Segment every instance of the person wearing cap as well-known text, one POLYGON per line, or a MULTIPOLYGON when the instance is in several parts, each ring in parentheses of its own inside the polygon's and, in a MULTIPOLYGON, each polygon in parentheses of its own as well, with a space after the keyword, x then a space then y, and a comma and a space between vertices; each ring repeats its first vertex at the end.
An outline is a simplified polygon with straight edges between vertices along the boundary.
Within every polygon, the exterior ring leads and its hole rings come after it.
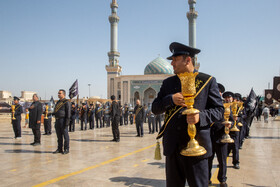
POLYGON ((194 65, 194 61, 195 55, 201 51, 199 50, 176 42, 172 42, 169 47, 173 55, 166 59, 172 60, 171 64, 173 67, 175 75, 164 80, 156 99, 153 101, 152 108, 152 112, 157 115, 165 112, 166 116, 166 120, 157 138, 158 139, 163 137, 163 142, 164 154, 166 157, 166 183, 167 187, 184 187, 187 180, 189 186, 208 186, 209 174, 208 163, 208 159, 212 154, 212 150, 210 132, 210 126, 212 123, 223 119, 224 107, 219 92, 218 86, 215 78, 209 75, 199 72, 196 78, 196 92, 199 93, 195 98, 194 107, 200 111, 199 113, 188 115, 182 115, 182 111, 186 109, 185 101, 181 92, 181 83, 177 74, 186 73, 186 72, 191 73, 196 72, 194 65), (182 156, 180 153, 183 148, 186 147, 190 139, 188 132, 188 124, 195 124, 197 131, 195 139, 198 141, 199 145, 205 148, 207 153, 201 156, 182 156))
POLYGON ((87 109, 88 111, 86 103, 82 103, 82 107, 80 113, 81 126, 81 130, 87 130, 87 128, 88 114, 87 109))
MULTIPOLYGON (((19 100, 21 100, 17 97, 13 97, 15 106, 14 115, 15 119, 12 119, 12 123, 13 129, 15 135, 14 138, 17 139, 21 139, 21 115, 23 112, 22 106, 19 104, 19 100)), ((13 118, 13 115, 12 116, 13 118)))
MULTIPOLYGON (((239 145, 240 145, 239 141, 239 137, 240 131, 230 131, 230 133, 229 133, 231 137, 234 141, 234 143, 228 144, 228 155, 232 150, 232 163, 234 168, 236 169, 240 169, 239 162, 239 145)), ((225 97, 226 102, 230 102, 237 101, 238 97, 238 95, 236 96, 231 92, 225 92, 223 95, 224 99, 225 97)), ((233 116, 233 121, 237 121, 235 122, 238 123, 238 117, 233 116)), ((236 125, 237 128, 240 128, 238 127, 240 126, 236 125)), ((241 98, 241 95, 240 96, 241 98)))
POLYGON ((34 136, 34 142, 30 145, 36 146, 41 144, 41 130, 40 132, 41 124, 41 116, 43 112, 43 108, 41 103, 39 102, 39 98, 37 94, 34 94, 33 97, 33 102, 30 107, 29 109, 30 113, 29 117, 30 117, 29 121, 29 125, 32 129, 34 136))
POLYGON ((102 128, 103 125, 102 120, 103 112, 103 108, 102 108, 100 103, 98 101, 97 104, 95 112, 96 126, 98 128, 102 128))
POLYGON ((60 89, 58 92, 58 96, 59 100, 57 102, 55 106, 54 113, 56 121, 55 122, 55 126, 57 137, 58 146, 57 150, 52 153, 54 154, 60 153, 64 154, 68 154, 69 152, 69 135, 68 130, 70 122, 71 113, 71 109, 70 102, 65 98, 66 94, 66 92, 64 89, 60 89), (63 149, 63 142, 64 144, 64 152, 63 149), (64 142, 63 140, 64 138, 64 142))
MULTIPOLYGON (((227 152, 228 144, 226 143, 222 143, 221 140, 223 136, 225 133, 225 125, 221 123, 225 120, 223 119, 221 120, 216 122, 212 124, 211 129, 211 133, 212 149, 212 153, 211 158, 210 156, 208 160, 209 170, 209 184, 212 184, 211 177, 211 172, 213 164, 213 162, 215 154, 217 155, 218 165, 219 169, 217 178, 218 178, 221 187, 226 187, 227 185, 226 181, 227 179, 226 175, 227 171, 227 158, 228 150, 227 152)), ((222 99, 222 95, 225 91, 225 89, 222 84, 218 83, 219 92, 222 99)), ((227 124, 227 127, 230 128, 232 124, 227 124)))
POLYGON ((75 130, 75 121, 77 113, 77 110, 74 102, 72 102, 71 105, 71 114, 69 128, 69 132, 74 132, 75 130))
POLYGON ((88 112, 89 125, 89 129, 94 129, 94 123, 95 109, 93 104, 90 104, 90 106, 88 112))
POLYGON ((48 108, 47 115, 47 119, 45 119, 46 111, 46 106, 48 106, 48 103, 45 103, 45 111, 43 112, 44 118, 44 127, 45 133, 42 135, 51 135, 51 127, 52 115, 50 111, 51 111, 51 108, 48 108))
POLYGON ((112 95, 111 98, 112 102, 110 111, 110 115, 112 120, 112 129, 113 139, 111 141, 119 142, 120 140, 119 124, 120 118, 120 107, 119 103, 117 103, 115 99, 116 99, 114 95, 112 95))

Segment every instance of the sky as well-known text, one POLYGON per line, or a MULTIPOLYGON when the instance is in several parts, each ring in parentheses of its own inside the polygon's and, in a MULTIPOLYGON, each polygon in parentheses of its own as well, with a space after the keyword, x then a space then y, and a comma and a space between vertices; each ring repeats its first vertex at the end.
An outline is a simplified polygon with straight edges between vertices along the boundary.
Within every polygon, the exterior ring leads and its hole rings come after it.
MULTIPOLYGON (((109 63, 107 54, 110 50, 110 24, 107 17, 111 14, 110 4, 112 0, 0 0, 0 90, 11 91, 13 95, 20 96, 22 91, 36 91, 42 99, 57 98, 57 91, 62 88, 68 91, 73 82, 78 79, 80 97, 88 97, 90 88, 90 96, 99 96, 105 98, 107 94, 107 73, 104 67, 109 63)), ((280 0, 197 0, 196 9, 198 13, 196 47, 202 50, 197 59, 200 64, 200 71, 212 75, 230 91, 240 93, 246 96, 253 87, 257 95, 263 95, 268 86, 272 89, 274 76, 280 76, 280 0)), ((122 75, 143 75, 146 65, 159 56, 165 58, 170 56, 169 45, 173 41, 188 44, 188 21, 186 14, 189 9, 188 0, 117 0, 120 20, 118 26, 118 47, 120 54, 119 62, 123 69, 122 75)))

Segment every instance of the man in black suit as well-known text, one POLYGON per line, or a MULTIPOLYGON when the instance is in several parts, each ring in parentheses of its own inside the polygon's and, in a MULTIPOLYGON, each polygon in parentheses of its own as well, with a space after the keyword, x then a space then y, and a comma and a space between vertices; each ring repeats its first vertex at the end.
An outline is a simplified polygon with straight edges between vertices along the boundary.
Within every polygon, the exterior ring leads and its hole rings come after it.
POLYGON ((113 140, 111 141, 119 142, 120 140, 119 126, 120 116, 120 107, 119 109, 120 105, 115 101, 115 96, 113 95, 112 94, 111 99, 112 101, 110 114, 112 121, 112 126, 113 140))
POLYGON ((103 109, 101 106, 101 105, 98 101, 97 106, 95 110, 96 127, 98 128, 102 128, 103 124, 102 123, 103 109))
POLYGON ((67 154, 69 153, 69 137, 68 130, 70 122, 71 113, 71 109, 70 102, 65 98, 66 92, 65 90, 61 89, 60 89, 58 93, 58 97, 59 99, 56 104, 55 107, 54 111, 55 119, 56 119, 55 126, 57 137, 58 146, 57 150, 53 152, 54 154, 58 153, 67 154), (64 152, 63 149, 63 137, 64 139, 64 152))
POLYGON ((14 138, 17 139, 21 139, 21 115, 23 112, 22 106, 19 103, 19 99, 18 97, 14 97, 14 101, 15 107, 14 114, 12 116, 16 117, 13 119, 12 118, 12 123, 15 136, 14 138))
POLYGON ((33 102, 30 107, 29 109, 30 113, 29 120, 29 125, 32 129, 34 136, 34 142, 30 144, 36 146, 41 144, 41 134, 40 130, 41 124, 41 116, 43 112, 42 104, 39 101, 38 96, 39 95, 35 94, 33 96, 33 102))
POLYGON ((170 50, 173 54, 167 59, 172 60, 171 64, 173 67, 175 75, 164 80, 157 97, 154 101, 152 107, 152 112, 157 115, 165 112, 168 124, 166 120, 157 138, 157 139, 163 136, 164 155, 166 156, 166 181, 167 187, 184 187, 187 179, 189 186, 208 186, 208 159, 212 154, 211 148, 210 125, 214 122, 223 119, 224 108, 223 105, 215 78, 203 73, 199 73, 196 77, 195 83, 197 96, 195 98, 194 107, 200 111, 199 113, 188 115, 182 115, 182 111, 185 110, 186 105, 181 90, 181 83, 177 74, 188 72, 191 73, 196 71, 194 68, 194 57, 201 51, 175 42, 170 44, 170 50), (206 149, 207 153, 201 156, 182 156, 180 152, 187 144, 190 139, 187 132, 188 130, 188 124, 195 124, 197 129, 196 138, 200 146, 202 146, 206 149))
POLYGON ((136 105, 134 109, 134 116, 136 125, 137 135, 135 136, 139 137, 143 137, 144 133, 143 128, 143 124, 145 116, 145 113, 144 108, 141 104, 139 99, 136 100, 136 105))
POLYGON ((86 104, 87 103, 82 103, 82 107, 80 113, 81 126, 81 130, 87 130, 88 115, 88 111, 87 113, 88 110, 86 104))
POLYGON ((75 123, 76 115, 78 115, 77 112, 77 110, 74 102, 72 102, 71 107, 71 115, 69 127, 69 132, 74 132, 75 130, 75 123))

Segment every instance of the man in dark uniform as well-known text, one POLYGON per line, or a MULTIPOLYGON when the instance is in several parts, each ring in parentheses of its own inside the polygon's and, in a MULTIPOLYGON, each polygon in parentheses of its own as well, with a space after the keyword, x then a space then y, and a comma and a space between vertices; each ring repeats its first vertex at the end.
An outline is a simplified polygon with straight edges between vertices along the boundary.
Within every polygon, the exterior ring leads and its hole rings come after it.
POLYGON ((45 103, 45 111, 43 112, 44 116, 44 127, 45 133, 42 135, 51 135, 51 129, 52 113, 50 111, 49 104, 47 103, 45 103))
POLYGON ((88 115, 86 103, 82 103, 82 108, 80 112, 81 127, 81 130, 87 130, 87 127, 88 115))
POLYGON ((156 114, 155 120, 155 124, 156 128, 155 128, 157 133, 159 131, 160 131, 161 128, 162 114, 158 114, 157 116, 156 114))
POLYGON ((150 108, 147 113, 148 121, 149 134, 154 134, 155 124, 155 116, 152 112, 150 108))
POLYGON ((110 114, 112 121, 112 127, 113 139, 112 141, 118 142, 120 141, 119 124, 120 116, 119 112, 120 114, 119 104, 115 101, 115 97, 113 94, 111 97, 112 102, 111 106, 111 110, 110 114))
POLYGON ((145 113, 144 108, 141 104, 140 106, 140 101, 138 98, 136 101, 136 105, 134 109, 134 116, 136 125, 137 135, 135 136, 139 137, 143 137, 144 133, 143 128, 143 124, 145 116, 145 113))
POLYGON ((14 115, 15 119, 12 119, 12 123, 15 136, 14 138, 17 139, 21 139, 21 115, 23 112, 22 106, 19 103, 19 99, 18 97, 14 97, 14 102, 15 106, 14 113, 12 116, 13 117, 14 115))
MULTIPOLYGON (((225 133, 225 125, 221 123, 225 120, 223 119, 219 121, 214 123, 211 127, 211 131, 212 151, 212 156, 208 158, 209 168, 209 184, 211 184, 211 172, 214 158, 215 154, 216 153, 219 166, 218 178, 221 187, 226 187, 227 185, 226 181, 227 179, 226 175, 227 169, 227 150, 228 144, 226 143, 222 143, 221 140, 223 136, 225 133)), ((222 84, 218 83, 219 90, 221 97, 225 90, 224 86, 222 84)), ((227 124, 227 127, 230 128, 231 124, 227 124)))
POLYGON ((58 93, 58 95, 59 101, 56 103, 54 111, 55 119, 56 119, 55 126, 57 137, 58 147, 54 154, 58 153, 67 154, 69 153, 69 139, 68 128, 70 121, 71 113, 71 109, 70 102, 65 98, 66 92, 65 90, 61 89, 60 89, 58 93), (64 153, 63 150, 63 137, 64 139, 64 153))
POLYGON ((224 108, 223 105, 215 78, 203 73, 198 73, 195 80, 196 86, 196 93, 194 107, 200 111, 199 113, 187 115, 182 115, 182 111, 185 110, 186 105, 181 90, 181 83, 177 74, 197 72, 194 68, 194 56, 201 51, 200 50, 186 46, 175 42, 170 45, 170 50, 173 54, 169 59, 176 75, 168 78, 164 80, 157 97, 154 101, 152 107, 152 112, 157 115, 166 112, 166 119, 167 119, 158 136, 157 139, 163 136, 164 155, 166 156, 166 181, 167 187, 184 187, 187 180, 189 186, 199 186, 203 187, 208 186, 209 175, 208 168, 208 159, 212 154, 210 131, 210 126, 212 123, 223 119, 224 108), (180 153, 182 149, 186 146, 190 139, 187 132, 188 130, 188 124, 195 124, 197 132, 195 139, 198 141, 199 145, 205 148, 207 153, 201 156, 182 156, 180 153))
POLYGON ((36 146, 41 144, 41 134, 40 130, 41 124, 41 118, 43 111, 42 105, 39 101, 38 96, 39 95, 35 94, 33 96, 33 102, 30 107, 29 110, 30 111, 29 118, 29 125, 32 129, 34 136, 34 142, 30 144, 36 146))
POLYGON ((97 103, 97 106, 95 112, 96 126, 98 128, 102 128, 103 124, 102 123, 103 109, 104 108, 102 108, 100 103, 97 103), (100 127, 99 125, 100 123, 100 127))
POLYGON ((75 123, 76 115, 78 115, 77 112, 77 110, 74 102, 72 102, 71 107, 71 115, 69 127, 69 132, 74 132, 75 130, 75 123))
POLYGON ((90 104, 90 107, 88 113, 89 123, 89 127, 90 129, 94 129, 94 122, 95 110, 93 104, 90 104))
MULTIPOLYGON (((235 169, 240 169, 239 162, 239 137, 240 131, 230 131, 230 133, 229 133, 231 137, 234 141, 234 143, 228 144, 228 154, 232 151, 233 156, 232 163, 233 164, 235 169)), ((232 102, 234 101, 233 96, 234 98, 234 94, 231 92, 225 92, 223 95, 225 102, 232 102)), ((233 120, 238 122, 238 117, 234 116, 233 115, 233 120)), ((237 124, 236 127, 239 127, 237 124)))
POLYGON ((125 104, 124 111, 124 125, 128 125, 128 120, 129 110, 127 104, 125 104))
POLYGON ((118 102, 119 106, 119 108, 120 112, 119 110, 120 118, 120 126, 124 125, 123 124, 123 120, 124 122, 123 117, 123 108, 120 101, 118 102))

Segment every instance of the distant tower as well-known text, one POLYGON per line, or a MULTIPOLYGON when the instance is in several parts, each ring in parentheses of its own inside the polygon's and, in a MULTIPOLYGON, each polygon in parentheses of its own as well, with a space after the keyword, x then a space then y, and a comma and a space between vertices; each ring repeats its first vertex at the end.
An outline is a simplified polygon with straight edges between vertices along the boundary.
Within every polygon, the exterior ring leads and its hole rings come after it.
POLYGON ((117 11, 118 5, 116 1, 117 0, 112 0, 111 7, 112 13, 109 17, 109 21, 111 25, 111 45, 110 52, 108 52, 109 61, 109 65, 106 65, 107 77, 107 98, 110 98, 111 95, 116 94, 115 85, 115 77, 118 77, 120 74, 122 70, 121 66, 119 66, 119 58, 120 54, 118 51, 118 26, 119 18, 117 14, 117 11))
MULTIPOLYGON (((198 16, 197 10, 196 12, 195 9, 196 0, 188 0, 189 8, 189 12, 187 12, 187 17, 189 21, 189 46, 196 48, 196 19, 198 16)), ((197 58, 196 55, 194 59, 195 61, 195 67, 198 71, 200 65, 201 64, 197 63, 197 58)))

